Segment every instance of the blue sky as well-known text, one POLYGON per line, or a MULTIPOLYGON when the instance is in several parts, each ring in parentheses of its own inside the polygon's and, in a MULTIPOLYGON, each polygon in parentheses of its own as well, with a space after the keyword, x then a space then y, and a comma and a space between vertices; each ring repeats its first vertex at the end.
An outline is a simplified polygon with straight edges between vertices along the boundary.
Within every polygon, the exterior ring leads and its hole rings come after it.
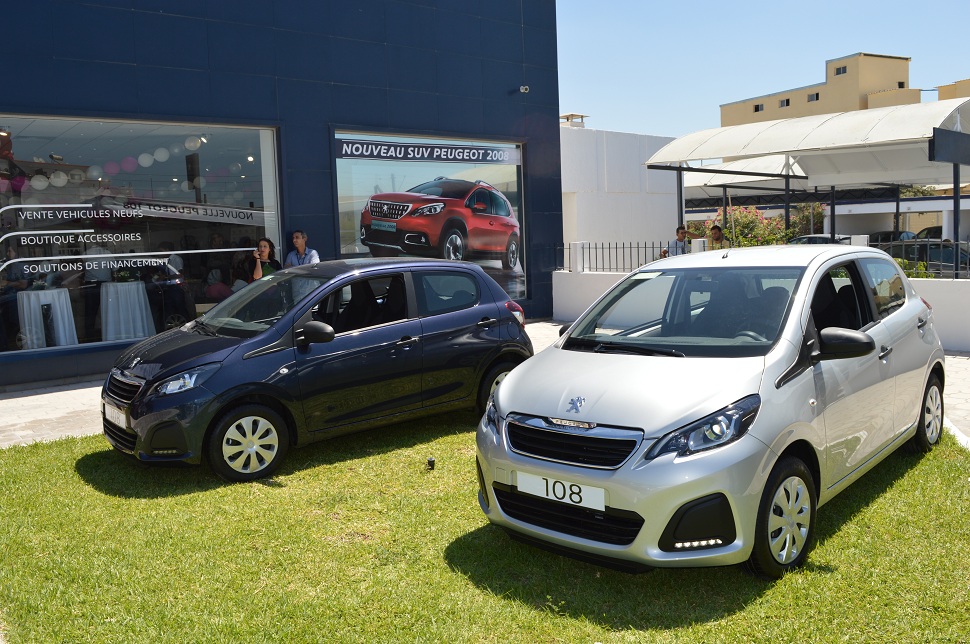
MULTIPOLYGON (((590 115, 586 127, 673 137, 720 125, 719 105, 755 96, 824 82, 825 61, 859 52, 910 57, 910 87, 928 89, 970 77, 970 5, 964 0, 882 1, 878 3, 822 0, 806 3, 754 0, 744 2, 697 0, 666 2, 650 0, 557 0, 560 113, 576 112, 590 115)), ((923 93, 923 101, 936 100, 936 91, 923 93)))

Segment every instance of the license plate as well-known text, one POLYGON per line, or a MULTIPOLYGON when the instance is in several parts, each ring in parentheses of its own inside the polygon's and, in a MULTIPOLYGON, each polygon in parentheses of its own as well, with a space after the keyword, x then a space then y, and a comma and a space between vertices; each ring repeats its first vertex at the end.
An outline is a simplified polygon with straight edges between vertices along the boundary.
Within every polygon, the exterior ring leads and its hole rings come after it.
POLYGON ((122 428, 127 428, 127 419, 124 411, 116 408, 108 404, 104 404, 104 416, 106 420, 122 428))
POLYGON ((579 484, 563 480, 542 477, 519 471, 517 475, 517 489, 521 492, 564 503, 599 510, 605 510, 605 490, 601 488, 579 484))
POLYGON ((372 220, 372 229, 377 230, 389 232, 396 232, 396 222, 390 221, 392 222, 372 220))

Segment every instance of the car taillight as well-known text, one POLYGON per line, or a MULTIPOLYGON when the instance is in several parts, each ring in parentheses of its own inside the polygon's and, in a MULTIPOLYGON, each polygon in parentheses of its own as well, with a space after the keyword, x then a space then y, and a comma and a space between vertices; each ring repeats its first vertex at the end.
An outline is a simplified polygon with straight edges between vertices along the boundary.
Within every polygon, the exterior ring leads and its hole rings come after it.
POLYGON ((513 315, 520 325, 524 327, 525 323, 525 316, 523 308, 520 305, 513 301, 507 301, 505 306, 509 312, 513 315))
POLYGON ((927 308, 930 311, 934 310, 932 306, 925 298, 921 297, 920 298, 923 303, 927 308))

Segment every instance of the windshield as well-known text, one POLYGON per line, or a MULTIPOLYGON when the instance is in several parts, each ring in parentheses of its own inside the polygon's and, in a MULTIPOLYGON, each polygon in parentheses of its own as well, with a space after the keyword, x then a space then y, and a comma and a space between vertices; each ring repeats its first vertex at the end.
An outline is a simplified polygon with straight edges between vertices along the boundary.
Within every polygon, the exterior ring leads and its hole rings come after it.
POLYGON ((579 320, 563 344, 563 349, 693 357, 704 356, 725 356, 736 357, 765 355, 777 339, 790 306, 791 298, 804 269, 799 267, 775 267, 723 268, 719 267, 660 271, 643 270, 626 278, 587 314, 579 320))
POLYGON ((467 181, 459 180, 451 180, 445 179, 427 182, 411 188, 408 192, 454 199, 464 199, 474 184, 467 181))
POLYGON ((274 273, 247 286, 215 306, 197 320, 197 327, 201 332, 244 338, 252 337, 267 329, 319 287, 329 281, 326 277, 305 276, 281 272, 274 273))

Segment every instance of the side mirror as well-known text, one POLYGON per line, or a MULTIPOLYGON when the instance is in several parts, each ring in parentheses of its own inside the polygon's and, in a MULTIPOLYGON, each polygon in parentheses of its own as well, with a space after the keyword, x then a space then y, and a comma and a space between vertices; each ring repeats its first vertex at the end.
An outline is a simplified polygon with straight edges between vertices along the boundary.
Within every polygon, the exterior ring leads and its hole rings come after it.
POLYGON ((571 325, 569 324, 564 324, 560 327, 559 332, 559 336, 561 337, 562 336, 567 332, 571 325))
POLYGON ((875 351, 875 343, 871 336, 860 331, 836 327, 829 327, 821 330, 819 334, 819 341, 818 352, 813 356, 815 360, 824 360, 860 357, 875 351))
POLYGON ((297 341, 305 344, 316 343, 324 343, 332 341, 335 336, 335 330, 329 325, 319 321, 310 321, 304 325, 297 335, 297 341))

